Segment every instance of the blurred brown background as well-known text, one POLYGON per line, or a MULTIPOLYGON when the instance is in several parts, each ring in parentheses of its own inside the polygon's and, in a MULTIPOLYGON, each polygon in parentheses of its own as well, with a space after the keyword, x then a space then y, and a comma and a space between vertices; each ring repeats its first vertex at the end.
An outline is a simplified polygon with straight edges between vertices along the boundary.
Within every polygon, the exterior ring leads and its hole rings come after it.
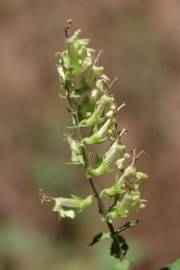
POLYGON ((1 38, 0 47, 0 165, 0 270, 55 270, 63 269, 70 270, 89 269, 112 270, 112 260, 108 255, 108 242, 99 243, 93 248, 89 248, 88 244, 92 236, 105 228, 96 215, 96 208, 89 209, 78 217, 75 221, 58 221, 57 216, 39 203, 38 192, 40 188, 55 196, 67 196, 72 193, 80 195, 90 190, 77 169, 65 164, 69 159, 69 149, 62 139, 69 121, 64 102, 57 97, 59 91, 55 52, 62 50, 64 45, 63 26, 66 18, 71 17, 75 27, 82 28, 84 36, 92 39, 91 45, 98 50, 103 47, 101 62, 105 67, 107 76, 120 78, 114 87, 114 93, 119 104, 124 100, 128 106, 120 115, 119 122, 128 129, 127 141, 129 149, 135 146, 139 150, 143 148, 147 154, 137 164, 150 175, 150 180, 143 188, 144 197, 149 201, 148 207, 139 213, 140 225, 125 234, 130 243, 132 255, 134 259, 134 269, 143 270, 154 270, 176 259, 180 254, 180 199, 179 195, 180 185, 179 177, 180 171, 179 161, 180 133, 179 117, 180 105, 180 0, 110 0, 73 1, 57 0, 0 0, 0 34, 1 38))

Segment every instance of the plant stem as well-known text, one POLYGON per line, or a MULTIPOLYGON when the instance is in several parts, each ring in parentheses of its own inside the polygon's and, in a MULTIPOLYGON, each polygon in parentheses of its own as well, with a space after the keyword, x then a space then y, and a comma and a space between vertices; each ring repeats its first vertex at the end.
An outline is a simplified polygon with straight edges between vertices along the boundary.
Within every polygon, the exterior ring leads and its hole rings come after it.
POLYGON ((117 235, 115 230, 113 224, 106 219, 106 210, 103 202, 99 195, 99 192, 98 192, 92 179, 93 178, 89 178, 89 182, 92 189, 98 202, 99 212, 100 213, 102 214, 105 219, 106 223, 111 235, 111 237, 113 240, 115 244, 116 248, 116 253, 118 258, 121 259, 121 257, 120 253, 118 239, 117 241, 116 235, 117 235))

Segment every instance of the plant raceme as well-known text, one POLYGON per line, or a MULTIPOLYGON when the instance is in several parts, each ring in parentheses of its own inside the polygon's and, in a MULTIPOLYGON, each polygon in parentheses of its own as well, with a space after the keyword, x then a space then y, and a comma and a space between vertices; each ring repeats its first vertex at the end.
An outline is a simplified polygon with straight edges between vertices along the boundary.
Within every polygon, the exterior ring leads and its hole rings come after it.
POLYGON ((95 50, 89 47, 90 39, 80 38, 81 30, 78 30, 70 36, 69 32, 72 21, 68 20, 65 29, 65 40, 66 48, 63 52, 57 53, 58 60, 57 69, 59 76, 59 82, 63 92, 60 96, 67 99, 68 105, 68 111, 72 117, 72 125, 70 128, 70 132, 67 136, 67 141, 70 147, 71 153, 71 164, 82 167, 87 182, 89 183, 93 193, 83 198, 72 195, 72 198, 55 198, 42 195, 42 200, 49 200, 54 202, 53 211, 57 212, 60 218, 75 218, 76 214, 83 211, 92 204, 94 198, 97 200, 99 211, 102 216, 102 221, 106 222, 109 232, 99 233, 94 237, 90 245, 107 238, 111 238, 112 242, 110 250, 112 255, 123 260, 129 247, 121 234, 122 231, 136 225, 138 221, 130 221, 116 230, 113 225, 113 220, 117 218, 123 218, 128 217, 130 210, 138 210, 145 207, 147 201, 141 198, 140 187, 148 178, 147 174, 137 170, 136 165, 137 160, 143 152, 138 153, 134 150, 129 154, 121 139, 127 130, 118 128, 118 123, 117 114, 124 105, 124 103, 118 107, 111 92, 111 88, 114 81, 109 78, 104 72, 104 67, 98 65, 100 53, 95 57, 95 50), (114 173, 113 184, 99 192, 96 187, 95 183, 99 176, 107 175, 109 172, 114 173), (91 151, 92 145, 98 145, 105 144, 107 148, 104 154, 100 154, 96 148, 91 151), (109 200, 109 205, 107 208, 103 199, 109 200))

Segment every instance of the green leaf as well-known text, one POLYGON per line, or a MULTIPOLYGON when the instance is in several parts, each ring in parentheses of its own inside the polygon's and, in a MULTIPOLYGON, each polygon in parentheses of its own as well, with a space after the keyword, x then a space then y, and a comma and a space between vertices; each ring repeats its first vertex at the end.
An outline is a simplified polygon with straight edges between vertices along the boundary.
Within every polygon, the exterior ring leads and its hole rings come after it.
POLYGON ((118 232, 121 232, 129 228, 136 226, 139 222, 138 220, 132 220, 126 223, 118 229, 118 232))
POLYGON ((180 259, 177 259, 174 263, 170 264, 170 265, 160 269, 161 270, 180 270, 180 259))
POLYGON ((93 237, 92 242, 88 245, 91 246, 102 240, 106 239, 111 238, 109 233, 101 233, 103 232, 99 233, 93 237))

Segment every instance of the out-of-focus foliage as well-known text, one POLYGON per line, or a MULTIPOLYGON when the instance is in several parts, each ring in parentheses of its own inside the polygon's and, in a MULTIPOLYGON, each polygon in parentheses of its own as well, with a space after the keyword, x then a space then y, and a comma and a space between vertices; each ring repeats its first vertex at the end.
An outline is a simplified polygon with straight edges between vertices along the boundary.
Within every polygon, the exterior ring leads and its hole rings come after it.
POLYGON ((162 270, 179 270, 180 268, 180 259, 177 259, 176 261, 168 266, 161 269, 162 270))
POLYGON ((119 266, 117 263, 117 268, 116 266, 115 270, 130 270, 130 262, 128 260, 124 260, 124 261, 119 264, 119 266))

